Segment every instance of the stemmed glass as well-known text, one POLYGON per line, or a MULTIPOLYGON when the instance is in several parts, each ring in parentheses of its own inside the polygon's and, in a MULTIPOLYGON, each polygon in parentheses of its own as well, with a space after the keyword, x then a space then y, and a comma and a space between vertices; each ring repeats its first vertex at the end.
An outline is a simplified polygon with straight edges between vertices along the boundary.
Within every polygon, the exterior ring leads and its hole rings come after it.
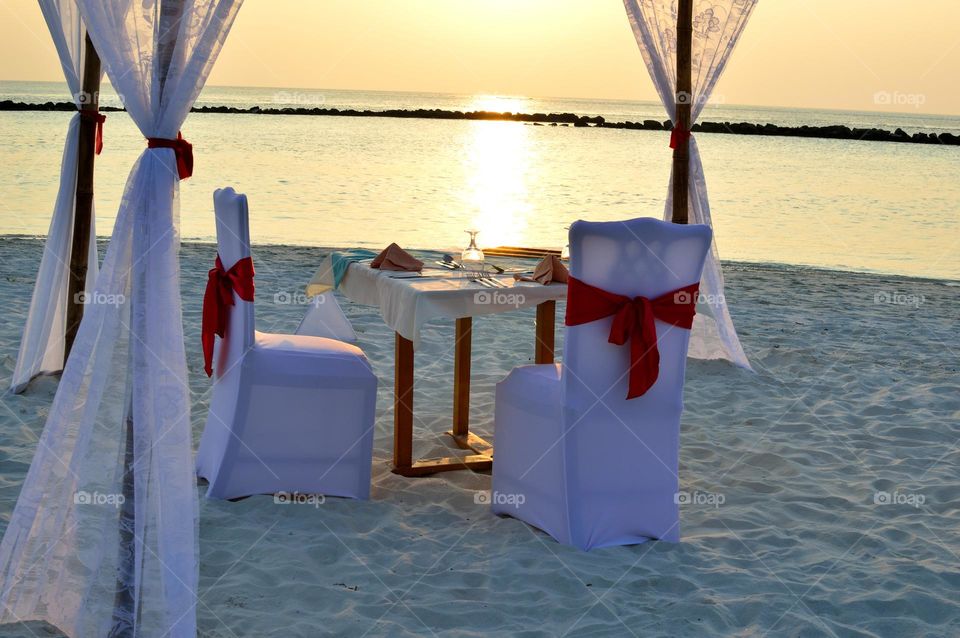
POLYGON ((467 248, 464 249, 461 254, 461 265, 465 272, 469 275, 479 276, 483 274, 485 257, 483 251, 476 245, 476 238, 479 232, 478 230, 465 230, 470 236, 470 242, 467 248))

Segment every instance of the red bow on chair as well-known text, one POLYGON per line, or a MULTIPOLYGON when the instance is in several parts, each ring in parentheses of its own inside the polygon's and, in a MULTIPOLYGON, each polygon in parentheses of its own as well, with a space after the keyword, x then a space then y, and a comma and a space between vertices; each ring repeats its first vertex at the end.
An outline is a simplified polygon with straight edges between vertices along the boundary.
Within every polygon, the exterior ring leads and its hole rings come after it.
POLYGON ((229 271, 225 271, 218 254, 214 269, 209 270, 207 284, 203 302, 202 331, 201 339, 205 362, 205 370, 208 376, 212 376, 212 364, 215 336, 224 337, 228 319, 230 307, 234 305, 234 291, 242 299, 249 302, 254 302, 254 269, 251 256, 240 259, 229 271))
POLYGON ((152 138, 148 138, 148 148, 152 149, 159 148, 169 148, 174 150, 176 158, 179 180, 187 179, 192 176, 194 163, 192 145, 183 138, 182 134, 179 131, 176 139, 152 138))
POLYGON ((669 292, 652 300, 641 296, 633 299, 603 290, 585 283, 571 276, 569 280, 567 308, 565 322, 566 326, 575 326, 595 321, 613 315, 609 342, 618 345, 630 342, 630 362, 628 400, 645 394, 659 377, 659 357, 655 319, 689 330, 692 326, 699 287, 697 283, 669 292))

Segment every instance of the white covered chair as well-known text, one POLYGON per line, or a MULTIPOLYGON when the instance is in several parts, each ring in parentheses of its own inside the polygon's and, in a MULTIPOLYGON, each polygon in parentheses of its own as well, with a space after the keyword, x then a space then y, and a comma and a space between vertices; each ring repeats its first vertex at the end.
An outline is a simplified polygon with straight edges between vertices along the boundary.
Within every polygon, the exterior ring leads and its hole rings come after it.
MULTIPOLYGON (((214 355, 214 385, 209 414, 197 456, 197 474, 209 482, 207 497, 228 499, 257 494, 287 492, 365 498, 369 497, 377 380, 363 352, 353 345, 321 337, 259 333, 254 330, 254 303, 242 300, 235 291, 224 338, 216 340, 214 355)), ((219 254, 224 270, 229 271, 236 262, 250 255, 247 197, 227 187, 214 193, 219 254)))
MULTIPOLYGON (((660 355, 659 378, 643 395, 627 400, 630 346, 609 344, 612 317, 566 328, 563 365, 533 365, 516 368, 496 388, 495 437, 491 502, 494 513, 516 517, 550 534, 559 542, 586 550, 596 547, 641 543, 651 539, 679 541, 678 472, 679 431, 689 330, 656 320, 657 341, 660 355)), ((704 225, 676 225, 647 217, 623 222, 576 222, 570 229, 571 276, 590 285, 622 296, 655 298, 699 281, 713 232, 704 225)))
POLYGON ((324 337, 352 343, 357 342, 357 336, 350 322, 343 312, 332 291, 327 291, 311 298, 307 311, 296 331, 297 335, 324 337))

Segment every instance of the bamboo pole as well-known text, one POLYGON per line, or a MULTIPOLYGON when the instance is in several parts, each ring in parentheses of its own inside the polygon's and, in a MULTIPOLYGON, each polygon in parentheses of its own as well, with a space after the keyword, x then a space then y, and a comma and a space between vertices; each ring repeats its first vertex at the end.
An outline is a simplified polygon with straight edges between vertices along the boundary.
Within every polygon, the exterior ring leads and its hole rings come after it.
MULTIPOLYGON (((691 126, 692 95, 692 34, 693 0, 679 0, 677 23, 677 54, 676 117, 674 123, 675 128, 684 131, 689 131, 691 126)), ((673 206, 672 219, 674 223, 684 224, 688 223, 689 189, 689 136, 678 136, 673 155, 673 206)))
MULTIPOLYGON (((70 262, 65 339, 64 364, 69 356, 83 315, 84 305, 82 297, 87 280, 89 244, 92 222, 95 154, 97 123, 93 118, 82 117, 79 124, 78 160, 74 218, 70 262)), ((85 55, 82 85, 81 111, 97 114, 101 71, 101 61, 88 34, 85 43, 85 55)))

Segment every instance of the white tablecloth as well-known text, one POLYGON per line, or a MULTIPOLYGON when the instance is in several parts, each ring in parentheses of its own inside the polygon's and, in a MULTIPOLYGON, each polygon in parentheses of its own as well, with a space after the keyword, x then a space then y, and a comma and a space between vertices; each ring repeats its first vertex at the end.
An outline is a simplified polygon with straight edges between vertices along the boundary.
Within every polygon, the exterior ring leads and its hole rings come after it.
MULTIPOLYGON (((543 285, 529 282, 515 282, 511 274, 497 277, 510 288, 489 288, 463 277, 461 272, 437 268, 424 268, 422 276, 411 277, 409 273, 374 270, 366 263, 351 263, 337 289, 353 302, 379 307, 385 323, 396 332, 413 342, 415 349, 419 347, 421 326, 434 318, 453 319, 506 312, 535 306, 546 301, 564 299, 567 292, 566 284, 543 285)), ((328 255, 305 290, 308 296, 320 294, 333 288, 332 260, 328 255)))

